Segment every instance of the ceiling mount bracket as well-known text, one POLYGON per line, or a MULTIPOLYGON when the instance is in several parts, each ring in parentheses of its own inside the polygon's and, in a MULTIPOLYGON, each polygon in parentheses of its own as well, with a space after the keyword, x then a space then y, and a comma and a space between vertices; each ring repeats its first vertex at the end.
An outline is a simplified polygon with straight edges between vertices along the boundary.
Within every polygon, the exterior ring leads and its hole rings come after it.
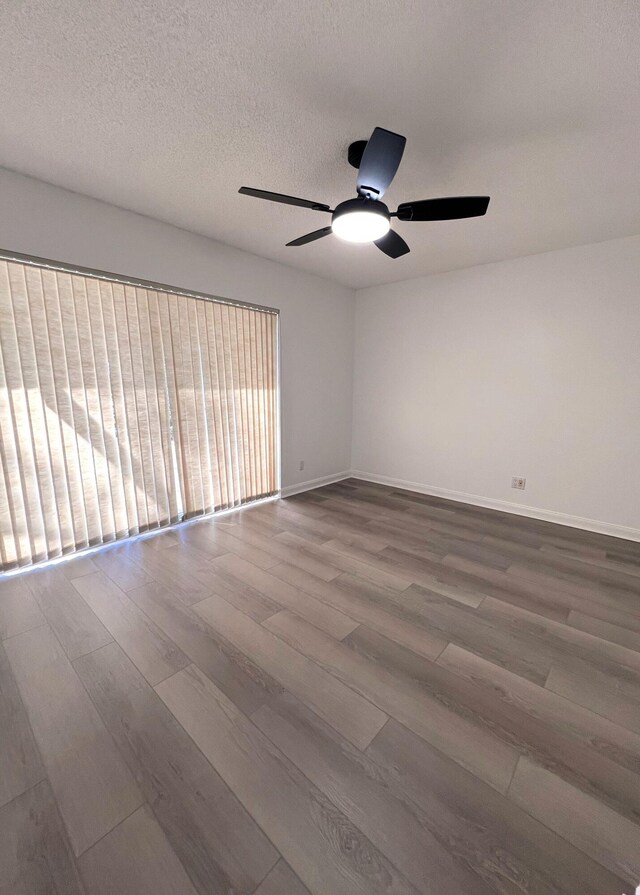
POLYGON ((359 169, 368 140, 361 140, 351 143, 348 149, 348 161, 351 166, 357 169, 359 169))

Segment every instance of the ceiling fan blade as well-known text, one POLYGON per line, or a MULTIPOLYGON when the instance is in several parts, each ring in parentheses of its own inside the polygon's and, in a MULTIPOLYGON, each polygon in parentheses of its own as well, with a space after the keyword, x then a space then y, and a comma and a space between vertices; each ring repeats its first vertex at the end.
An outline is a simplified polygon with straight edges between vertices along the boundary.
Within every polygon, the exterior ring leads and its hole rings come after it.
POLYGON ((439 198, 399 204, 396 214, 398 219, 406 221, 430 221, 459 219, 485 215, 491 197, 483 196, 468 196, 464 197, 439 198))
POLYGON ((332 232, 331 226, 329 226, 309 233, 287 243, 286 246, 301 246, 321 238, 328 235, 332 232))
POLYGON ((375 199, 381 198, 391 183, 398 169, 404 150, 406 142, 405 137, 381 128, 376 127, 368 141, 359 167, 357 179, 357 191, 359 195, 375 199))
POLYGON ((401 236, 393 230, 389 230, 387 234, 378 240, 375 241, 375 245, 382 251, 390 257, 395 259, 409 252, 410 248, 401 236))
POLYGON ((275 202, 322 211, 330 212, 331 210, 329 205, 273 192, 246 187, 242 186, 238 192, 241 194, 275 202))

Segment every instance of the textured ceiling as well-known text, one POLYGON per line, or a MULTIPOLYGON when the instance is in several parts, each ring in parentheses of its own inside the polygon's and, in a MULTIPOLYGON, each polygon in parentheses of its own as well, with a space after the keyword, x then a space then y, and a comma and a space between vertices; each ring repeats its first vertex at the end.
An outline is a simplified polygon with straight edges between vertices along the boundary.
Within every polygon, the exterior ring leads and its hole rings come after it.
POLYGON ((168 222, 267 257, 359 287, 640 232, 640 6, 636 0, 386 0, 255 0, 4 0, 0 33, 0 165, 168 222), (488 194, 493 198, 486 218, 460 222, 396 224, 413 251, 395 262, 371 246, 352 246, 333 237, 299 248, 285 248, 286 241, 329 222, 321 213, 258 201, 236 194, 241 184, 293 194, 333 204, 354 194, 355 172, 345 161, 348 142, 367 137, 376 124, 408 136, 403 163, 386 199, 392 208, 402 201, 445 195, 488 194))

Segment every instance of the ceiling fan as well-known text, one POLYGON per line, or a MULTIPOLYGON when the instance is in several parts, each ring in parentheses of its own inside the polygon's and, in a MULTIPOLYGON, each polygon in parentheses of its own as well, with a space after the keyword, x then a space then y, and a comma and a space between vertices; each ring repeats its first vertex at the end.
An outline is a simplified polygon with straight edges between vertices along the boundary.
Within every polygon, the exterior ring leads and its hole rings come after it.
POLYGON ((358 170, 356 185, 357 197, 340 203, 333 211, 329 205, 286 195, 242 186, 238 193, 263 199, 332 214, 331 225, 312 232, 289 242, 286 246, 301 246, 333 233, 344 240, 355 243, 374 242, 377 247, 391 258, 397 258, 409 252, 409 247, 402 237, 390 228, 390 218, 395 217, 402 221, 434 221, 466 218, 485 215, 490 199, 486 196, 476 196, 441 198, 401 203, 395 212, 390 212, 387 206, 380 200, 390 185, 398 169, 406 143, 405 137, 376 126, 368 141, 361 140, 350 144, 348 152, 349 163, 358 170))

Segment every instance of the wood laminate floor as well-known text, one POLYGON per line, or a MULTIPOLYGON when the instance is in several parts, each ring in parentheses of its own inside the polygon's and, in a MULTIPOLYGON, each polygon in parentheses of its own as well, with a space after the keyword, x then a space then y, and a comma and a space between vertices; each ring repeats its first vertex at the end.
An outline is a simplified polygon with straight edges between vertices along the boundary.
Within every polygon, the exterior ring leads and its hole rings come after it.
POLYGON ((108 895, 416 895, 632 895, 640 881, 640 545, 559 526, 353 480, 186 526, 0 582, 0 892, 108 895))

